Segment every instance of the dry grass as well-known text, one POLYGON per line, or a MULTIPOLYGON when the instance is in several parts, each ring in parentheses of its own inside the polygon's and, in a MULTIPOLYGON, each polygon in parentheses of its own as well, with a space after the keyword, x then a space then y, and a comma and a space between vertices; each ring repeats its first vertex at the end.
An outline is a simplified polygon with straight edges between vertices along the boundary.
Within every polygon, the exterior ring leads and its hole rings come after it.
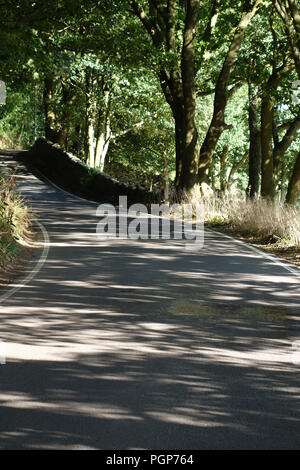
POLYGON ((266 239, 269 237, 274 239, 284 241, 289 244, 300 245, 300 211, 294 207, 282 203, 269 201, 260 199, 252 200, 246 200, 235 197, 226 197, 224 198, 211 198, 202 201, 202 205, 206 221, 215 222, 226 224, 239 233, 245 235, 256 237, 260 239, 266 239))
MULTIPOLYGON (((252 245, 286 260, 300 268, 300 210, 280 202, 272 202, 262 199, 250 200, 244 199, 236 194, 220 197, 210 194, 209 196, 183 197, 181 202, 197 208, 197 222, 205 222, 205 225, 215 230, 226 233, 232 236, 243 240, 252 245)), ((176 218, 181 218, 181 213, 175 215, 176 218)), ((173 201, 177 202, 174 196, 173 201)))
POLYGON ((277 202, 271 202, 264 200, 244 200, 237 197, 227 197, 225 198, 210 198, 202 201, 205 223, 209 227, 218 231, 224 232, 236 238, 239 238, 256 247, 271 254, 275 255, 291 263, 300 268, 300 210, 290 206, 277 202))
MULTIPOLYGON (((260 240, 267 239, 279 240, 283 243, 295 246, 300 246, 300 210, 295 207, 276 201, 272 202, 265 199, 256 199, 252 200, 243 198, 237 194, 228 195, 219 197, 212 193, 207 196, 201 196, 198 192, 192 196, 184 194, 181 195, 179 207, 184 204, 188 204, 193 208, 194 220, 201 221, 211 225, 221 226, 226 227, 232 231, 245 236, 255 237, 260 240)), ((170 204, 176 204, 176 195, 172 194, 170 204)), ((181 218, 181 211, 179 210, 175 217, 181 218)))
POLYGON ((7 277, 6 273, 11 272, 11 268, 20 264, 20 260, 24 252, 24 242, 32 238, 31 224, 32 214, 17 191, 15 177, 12 175, 5 176, 0 173, 0 281, 7 277))

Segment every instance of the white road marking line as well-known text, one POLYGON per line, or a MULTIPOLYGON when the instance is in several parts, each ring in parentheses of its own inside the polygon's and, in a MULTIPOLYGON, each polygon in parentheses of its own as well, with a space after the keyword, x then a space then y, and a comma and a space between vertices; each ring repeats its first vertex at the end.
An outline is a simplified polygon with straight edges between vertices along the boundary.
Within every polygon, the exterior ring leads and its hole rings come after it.
POLYGON ((204 229, 207 230, 213 233, 216 233, 233 241, 244 246, 245 246, 260 256, 271 261, 277 265, 283 268, 292 274, 299 280, 300 280, 300 274, 297 270, 290 266, 286 264, 277 258, 251 245, 250 245, 243 241, 234 238, 229 235, 207 228, 204 229))
POLYGON ((0 298, 0 303, 7 299, 24 287, 37 275, 43 266, 48 256, 49 251, 50 247, 50 238, 48 233, 45 227, 36 219, 33 220, 39 227, 43 235, 44 240, 43 245, 43 250, 41 255, 38 261, 32 270, 20 283, 15 286, 11 288, 4 294, 0 298))

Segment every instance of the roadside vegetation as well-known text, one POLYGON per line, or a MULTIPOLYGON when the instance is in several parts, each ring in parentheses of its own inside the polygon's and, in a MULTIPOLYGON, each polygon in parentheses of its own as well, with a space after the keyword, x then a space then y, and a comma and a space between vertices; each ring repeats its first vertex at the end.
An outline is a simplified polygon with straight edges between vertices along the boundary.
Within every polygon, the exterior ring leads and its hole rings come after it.
POLYGON ((28 242, 32 239, 33 235, 31 226, 32 214, 18 192, 16 187, 16 183, 14 175, 4 175, 0 173, 0 285, 9 281, 11 277, 17 273, 24 260, 28 257, 29 246, 28 242))
POLYGON ((208 223, 231 228, 242 235, 256 237, 259 239, 271 242, 280 241, 287 244, 300 245, 300 212, 294 207, 278 202, 265 200, 233 198, 228 196, 223 198, 212 198, 203 200, 203 205, 205 213, 205 218, 208 223))
POLYGON ((270 201, 263 199, 254 199, 242 198, 230 195, 221 198, 211 197, 202 200, 205 225, 210 228, 220 231, 244 240, 268 252, 283 258, 300 268, 300 211, 296 207, 277 201, 270 201))

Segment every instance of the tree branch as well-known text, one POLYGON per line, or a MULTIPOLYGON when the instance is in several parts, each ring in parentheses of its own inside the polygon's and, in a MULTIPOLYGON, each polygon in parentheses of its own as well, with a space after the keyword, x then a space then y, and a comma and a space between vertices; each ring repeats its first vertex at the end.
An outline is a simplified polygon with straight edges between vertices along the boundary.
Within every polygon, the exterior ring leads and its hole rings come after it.
POLYGON ((133 11, 135 15, 139 18, 151 39, 155 47, 157 47, 157 48, 161 45, 162 41, 162 35, 154 21, 151 20, 146 13, 140 4, 135 0, 127 0, 133 11))
POLYGON ((232 179, 234 174, 245 164, 249 156, 249 150, 247 150, 244 154, 240 161, 239 161, 234 165, 232 167, 230 171, 228 179, 228 183, 230 183, 232 179))
POLYGON ((215 28, 217 20, 218 14, 218 12, 217 12, 220 2, 219 0, 214 0, 213 3, 209 20, 203 34, 202 39, 205 42, 209 42, 211 38, 214 27, 215 28))
POLYGON ((274 148, 274 160, 276 160, 283 156, 294 140, 300 127, 300 118, 296 118, 296 119, 292 121, 281 141, 278 141, 274 148))
POLYGON ((119 138, 137 128, 138 128, 142 127, 145 122, 145 120, 143 120, 139 122, 134 124, 130 127, 120 132, 121 133, 111 135, 111 139, 115 140, 115 139, 119 138))
POLYGON ((176 51, 175 30, 176 8, 176 0, 168 0, 167 10, 166 17, 166 38, 168 50, 172 51, 176 51))

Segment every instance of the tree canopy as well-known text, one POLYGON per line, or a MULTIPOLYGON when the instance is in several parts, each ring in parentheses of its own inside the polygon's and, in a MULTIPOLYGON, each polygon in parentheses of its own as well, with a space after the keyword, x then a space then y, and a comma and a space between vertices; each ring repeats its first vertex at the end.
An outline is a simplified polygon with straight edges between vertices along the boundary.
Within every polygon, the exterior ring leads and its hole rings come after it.
POLYGON ((240 0, 235 2, 215 0, 154 0, 97 1, 57 0, 48 4, 40 0, 9 0, 0 5, 1 17, 0 47, 1 79, 7 84, 7 104, 0 106, 0 144, 5 147, 30 147, 38 136, 43 136, 77 155, 92 168, 96 167, 123 181, 142 184, 148 189, 165 190, 170 183, 177 198, 191 194, 205 193, 208 189, 225 193, 233 189, 253 197, 277 198, 296 205, 300 189, 300 105, 292 99, 293 88, 300 77, 300 22, 299 6, 297 0, 240 0))

